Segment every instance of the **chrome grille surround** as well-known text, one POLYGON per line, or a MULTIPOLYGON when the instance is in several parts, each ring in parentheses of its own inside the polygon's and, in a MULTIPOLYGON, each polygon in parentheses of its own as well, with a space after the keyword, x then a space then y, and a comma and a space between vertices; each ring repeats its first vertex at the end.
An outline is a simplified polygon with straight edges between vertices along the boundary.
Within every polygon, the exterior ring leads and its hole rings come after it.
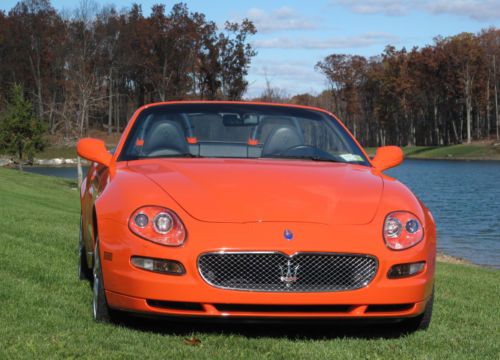
POLYGON ((374 256, 362 254, 353 254, 318 252, 299 252, 289 256, 280 252, 221 252, 202 253, 198 258, 198 270, 202 278, 210 285, 218 288, 235 290, 269 292, 324 292, 345 291, 359 289, 368 285, 376 275, 378 267, 378 261, 374 256))

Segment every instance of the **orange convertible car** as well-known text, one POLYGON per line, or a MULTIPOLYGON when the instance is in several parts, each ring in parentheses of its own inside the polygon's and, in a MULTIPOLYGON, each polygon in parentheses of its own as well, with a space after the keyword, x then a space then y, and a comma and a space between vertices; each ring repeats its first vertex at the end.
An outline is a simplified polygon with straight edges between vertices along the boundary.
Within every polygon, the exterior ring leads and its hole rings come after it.
POLYGON ((398 320, 406 330, 426 329, 432 312, 436 245, 435 225, 429 210, 402 184, 381 172, 402 162, 402 151, 396 147, 380 147, 372 161, 342 123, 331 114, 321 109, 300 106, 239 102, 170 102, 143 106, 134 114, 114 152, 108 152, 103 142, 95 139, 81 139, 77 147, 78 154, 92 162, 81 190, 80 277, 93 281, 93 314, 96 320, 109 321, 120 311, 184 317, 235 318, 338 318, 398 320))

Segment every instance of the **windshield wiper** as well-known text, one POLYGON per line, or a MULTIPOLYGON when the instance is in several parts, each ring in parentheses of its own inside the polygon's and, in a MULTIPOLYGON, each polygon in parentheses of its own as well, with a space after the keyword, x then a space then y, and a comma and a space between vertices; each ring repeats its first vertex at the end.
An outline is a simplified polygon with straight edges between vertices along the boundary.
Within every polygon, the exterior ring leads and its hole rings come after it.
POLYGON ((313 155, 304 155, 298 156, 300 155, 294 156, 282 156, 279 155, 275 156, 267 156, 262 158, 269 158, 288 159, 309 160, 323 162, 338 162, 343 163, 346 161, 336 160, 338 159, 326 158, 322 157, 313 155))
POLYGON ((159 155, 148 157, 144 157, 147 158, 203 158, 203 156, 189 153, 181 153, 177 154, 159 155))

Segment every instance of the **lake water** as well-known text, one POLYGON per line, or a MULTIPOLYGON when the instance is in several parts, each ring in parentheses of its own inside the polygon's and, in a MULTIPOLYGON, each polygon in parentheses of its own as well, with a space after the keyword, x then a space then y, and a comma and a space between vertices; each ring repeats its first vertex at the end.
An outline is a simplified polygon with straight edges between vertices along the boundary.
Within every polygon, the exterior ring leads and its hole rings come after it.
POLYGON ((438 240, 438 249, 447 254, 462 257, 475 263, 500 268, 500 161, 468 161, 422 160, 406 160, 401 166, 388 170, 387 174, 398 179, 407 185, 426 205, 432 212, 437 224, 438 240))
MULTIPOLYGON (((438 250, 447 254, 465 258, 475 263, 500 268, 500 161, 477 161, 473 162, 436 160, 406 160, 401 166, 387 171, 388 175, 395 177, 407 185, 426 205, 432 212, 437 224, 438 232, 438 250)), ((76 168, 70 167, 51 168, 43 167, 26 167, 26 171, 47 175, 76 179, 77 175, 76 168)))

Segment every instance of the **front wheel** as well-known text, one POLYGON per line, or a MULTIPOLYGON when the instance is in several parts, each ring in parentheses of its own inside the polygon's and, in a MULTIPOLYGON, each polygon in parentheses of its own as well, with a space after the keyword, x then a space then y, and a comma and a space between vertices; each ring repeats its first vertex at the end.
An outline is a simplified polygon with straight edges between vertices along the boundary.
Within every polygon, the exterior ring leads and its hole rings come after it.
POLYGON ((112 322, 114 313, 112 309, 110 309, 107 303, 104 287, 101 264, 99 253, 99 244, 97 239, 94 254, 93 281, 93 299, 92 303, 93 313, 93 317, 96 321, 103 322, 112 322))
POLYGON ((432 315, 434 295, 434 288, 431 295, 431 296, 426 305, 424 312, 420 315, 416 317, 405 320, 402 324, 403 328, 403 332, 409 333, 421 330, 425 330, 429 327, 432 315))
POLYGON ((86 251, 85 246, 83 240, 83 235, 82 218, 80 222, 79 243, 78 247, 79 259, 78 276, 80 280, 84 280, 91 281, 93 277, 91 269, 89 268, 87 264, 86 251))

